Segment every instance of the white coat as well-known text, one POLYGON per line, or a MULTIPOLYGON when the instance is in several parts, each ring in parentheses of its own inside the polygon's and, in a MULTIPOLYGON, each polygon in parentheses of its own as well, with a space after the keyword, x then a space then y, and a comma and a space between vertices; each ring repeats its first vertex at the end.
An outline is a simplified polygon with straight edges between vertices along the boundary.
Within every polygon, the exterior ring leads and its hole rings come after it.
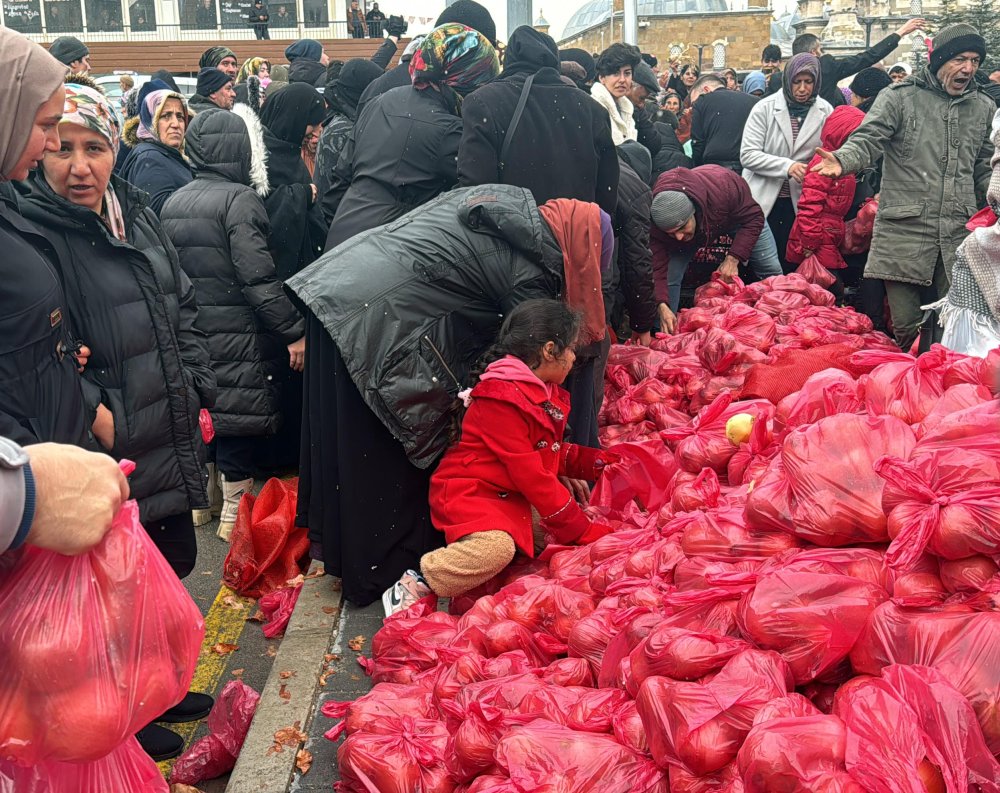
POLYGON ((598 81, 591 86, 591 95, 609 114, 611 121, 613 142, 616 147, 628 140, 636 141, 639 137, 633 116, 634 107, 631 101, 626 97, 622 97, 616 100, 603 84, 598 81))
MULTIPOLYGON (((772 210, 784 181, 788 178, 788 169, 794 162, 809 163, 820 143, 822 128, 833 107, 825 100, 818 96, 804 118, 799 132, 793 144, 792 128, 786 100, 782 91, 760 100, 751 112, 744 127, 740 159, 744 169, 742 174, 749 186, 753 196, 767 217, 772 210)), ((801 183, 789 179, 791 199, 796 208, 801 192, 801 183)))

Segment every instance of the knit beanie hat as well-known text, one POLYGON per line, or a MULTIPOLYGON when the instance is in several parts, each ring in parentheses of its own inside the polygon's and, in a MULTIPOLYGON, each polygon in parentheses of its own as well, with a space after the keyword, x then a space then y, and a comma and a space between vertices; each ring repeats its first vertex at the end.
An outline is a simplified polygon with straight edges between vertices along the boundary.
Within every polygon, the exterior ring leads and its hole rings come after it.
POLYGON ((199 61, 199 69, 214 67, 218 67, 222 60, 228 57, 236 58, 235 52, 229 48, 224 46, 215 46, 206 50, 202 55, 199 61))
POLYGON ((633 81, 646 89, 649 94, 654 97, 659 93, 660 88, 652 68, 642 60, 633 71, 633 81))
POLYGON ((986 59, 986 43, 983 37, 971 25, 960 23, 943 28, 933 39, 933 47, 929 60, 930 71, 936 74, 947 61, 963 52, 970 51, 978 53, 981 59, 986 59))
POLYGON ((293 63, 297 60, 306 60, 319 62, 322 58, 323 50, 322 45, 318 40, 306 38, 295 42, 285 49, 284 54, 289 63, 293 63))
POLYGON ((849 86, 852 93, 857 96, 867 99, 874 97, 884 88, 892 84, 892 80, 884 70, 871 67, 859 71, 849 86))
POLYGON ((651 209, 651 217, 655 225, 662 231, 669 231, 677 228, 687 222, 695 212, 695 206, 684 192, 667 190, 659 193, 653 198, 651 209))
POLYGON ((200 70, 197 77, 197 93, 204 97, 208 97, 219 90, 228 83, 232 83, 234 79, 217 68, 209 67, 200 70))
POLYGON ((495 47, 497 42, 496 25, 488 9, 474 0, 458 0, 445 8, 434 23, 435 28, 448 23, 455 23, 462 24, 479 32, 495 47))
POLYGON ((78 39, 72 36, 61 36, 54 40, 49 48, 49 53, 58 60, 68 66, 73 62, 81 59, 89 55, 89 50, 85 44, 78 39))

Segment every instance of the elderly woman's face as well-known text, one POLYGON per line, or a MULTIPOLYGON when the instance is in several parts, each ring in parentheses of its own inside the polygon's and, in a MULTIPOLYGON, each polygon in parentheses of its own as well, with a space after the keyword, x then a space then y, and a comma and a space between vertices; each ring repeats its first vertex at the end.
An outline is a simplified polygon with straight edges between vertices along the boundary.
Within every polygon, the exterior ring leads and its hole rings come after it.
POLYGON ((617 99, 626 95, 630 90, 632 86, 632 82, 633 70, 631 66, 624 66, 613 74, 599 77, 600 81, 609 92, 617 99))
POLYGON ((165 101, 157 123, 157 136, 164 145, 177 149, 181 148, 187 124, 187 115, 180 101, 174 97, 165 101))
POLYGON ((115 161, 115 154, 109 141, 98 133, 77 124, 61 124, 59 130, 61 141, 59 150, 46 154, 43 163, 43 170, 46 180, 54 192, 73 203, 100 213, 115 161))
POLYGON ((670 95, 665 102, 665 108, 675 114, 679 113, 681 109, 681 105, 679 97, 675 95, 670 95))

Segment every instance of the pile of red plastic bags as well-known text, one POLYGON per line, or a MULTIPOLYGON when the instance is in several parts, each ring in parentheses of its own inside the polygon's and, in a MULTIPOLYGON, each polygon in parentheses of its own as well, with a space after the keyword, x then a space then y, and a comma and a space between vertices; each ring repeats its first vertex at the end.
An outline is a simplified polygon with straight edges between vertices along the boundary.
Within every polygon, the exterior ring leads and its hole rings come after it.
POLYGON ((831 294, 794 274, 747 286, 713 281, 679 317, 679 333, 643 347, 613 347, 607 373, 602 439, 623 457, 605 470, 588 508, 616 531, 587 547, 549 547, 539 559, 517 562, 494 582, 451 602, 450 613, 437 612, 433 597, 386 621, 363 664, 377 685, 354 703, 326 702, 324 714, 340 720, 327 735, 338 741, 342 791, 464 793, 644 793, 649 792, 1000 793, 1000 407, 997 402, 1000 351, 978 360, 937 348, 919 358, 903 354, 851 309, 834 308, 831 294))

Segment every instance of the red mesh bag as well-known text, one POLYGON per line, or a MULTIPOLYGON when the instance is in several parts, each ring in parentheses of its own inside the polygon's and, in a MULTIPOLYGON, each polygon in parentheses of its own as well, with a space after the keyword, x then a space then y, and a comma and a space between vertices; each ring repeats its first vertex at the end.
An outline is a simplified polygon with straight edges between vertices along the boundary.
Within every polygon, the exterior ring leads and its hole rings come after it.
POLYGON ((730 659, 719 673, 706 683, 674 681, 664 677, 648 677, 639 689, 636 704, 647 734, 653 759, 660 767, 679 766, 699 776, 720 770, 735 758, 760 708, 773 699, 787 694, 792 684, 790 671, 784 661, 775 653, 751 649, 742 652, 730 659))
POLYGON ((308 529, 294 526, 296 512, 298 479, 282 480, 272 478, 266 482, 259 495, 245 494, 240 503, 229 551, 224 564, 223 579, 227 586, 244 596, 258 598, 278 588, 308 568, 308 529))
POLYGON ((1000 791, 1000 766, 987 748, 973 709, 958 690, 937 670, 921 666, 893 665, 883 670, 880 678, 858 678, 842 686, 835 697, 834 712, 846 725, 845 759, 848 770, 872 793, 927 793, 931 791, 1000 791))
POLYGON ((194 785, 204 780, 215 778, 232 770, 242 748, 260 698, 259 694, 241 681, 233 680, 226 684, 216 700, 206 721, 210 733, 195 742, 177 759, 172 767, 170 777, 171 783, 194 785))
POLYGON ((861 345, 860 339, 856 344, 838 344, 818 346, 808 350, 788 350, 781 353, 777 359, 770 363, 758 363, 750 368, 740 394, 742 398, 762 398, 777 404, 788 395, 800 390, 808 379, 818 372, 832 368, 841 369, 855 376, 861 374, 866 368, 852 365, 850 359, 861 345))
POLYGON ((879 202, 877 198, 867 200, 858 211, 856 217, 846 222, 844 238, 840 246, 841 253, 850 255, 863 253, 869 250, 871 244, 875 219, 878 210, 879 202))
POLYGON ((908 607, 894 601, 886 601, 875 610, 850 655, 851 664, 859 674, 877 675, 885 667, 894 664, 911 664, 934 667, 961 692, 974 708, 991 754, 1000 754, 1000 641, 1000 611, 973 612, 969 606, 950 604, 942 606, 908 607))

